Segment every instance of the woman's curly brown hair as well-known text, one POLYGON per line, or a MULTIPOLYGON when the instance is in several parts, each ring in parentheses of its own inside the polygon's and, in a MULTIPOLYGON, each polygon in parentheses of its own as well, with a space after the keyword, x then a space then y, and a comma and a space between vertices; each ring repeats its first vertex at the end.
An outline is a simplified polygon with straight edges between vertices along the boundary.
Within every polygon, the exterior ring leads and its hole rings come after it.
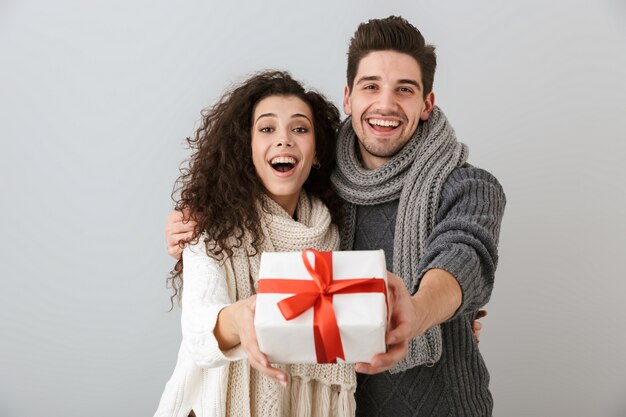
MULTIPOLYGON (((340 121, 338 109, 322 95, 313 91, 308 91, 286 71, 266 71, 254 75, 224 94, 216 104, 202 111, 202 124, 193 137, 186 140, 192 153, 187 166, 180 169, 181 174, 177 180, 172 194, 177 210, 188 209, 197 223, 190 243, 196 243, 204 232, 207 254, 218 261, 233 255, 233 249, 243 246, 244 233, 249 233, 254 251, 249 256, 257 253, 264 238, 257 206, 264 189, 252 162, 251 135, 253 114, 257 102, 270 96, 291 96, 299 98, 310 106, 313 116, 316 156, 321 168, 312 170, 303 187, 309 194, 322 200, 330 210, 333 222, 338 225, 342 220, 342 203, 331 186, 330 175, 336 164, 336 134, 340 121), (180 198, 174 197, 180 191, 180 198)), ((181 258, 170 273, 168 283, 173 289, 172 301, 176 297, 180 300, 183 284, 181 258)))

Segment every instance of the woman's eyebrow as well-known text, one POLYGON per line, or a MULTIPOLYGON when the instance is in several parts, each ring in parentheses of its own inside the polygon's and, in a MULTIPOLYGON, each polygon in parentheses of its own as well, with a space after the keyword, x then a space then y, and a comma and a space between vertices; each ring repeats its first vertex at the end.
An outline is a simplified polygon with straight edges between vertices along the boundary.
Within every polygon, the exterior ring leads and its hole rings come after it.
POLYGON ((274 113, 265 113, 260 115, 259 115, 255 121, 255 123, 260 119, 264 117, 276 117, 278 116, 274 113))
POLYGON ((296 118, 301 117, 306 118, 310 123, 311 121, 307 115, 300 113, 296 113, 292 115, 291 118, 296 118))
MULTIPOLYGON (((259 115, 255 121, 255 123, 259 121, 261 118, 268 117, 278 117, 277 114, 273 113, 266 113, 259 115)), ((300 113, 294 113, 291 117, 292 119, 295 118, 301 117, 306 119, 310 122, 312 123, 310 119, 307 115, 300 113)))

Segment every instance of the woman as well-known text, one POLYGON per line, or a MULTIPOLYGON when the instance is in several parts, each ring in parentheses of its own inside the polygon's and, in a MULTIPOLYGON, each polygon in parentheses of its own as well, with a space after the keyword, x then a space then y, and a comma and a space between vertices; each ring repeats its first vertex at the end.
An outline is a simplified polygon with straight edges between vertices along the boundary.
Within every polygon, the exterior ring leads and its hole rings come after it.
POLYGON ((189 164, 178 180, 180 193, 176 209, 189 209, 196 223, 191 241, 170 277, 175 297, 182 298, 182 326, 183 338, 175 370, 165 389, 155 416, 188 416, 191 410, 198 416, 248 415, 261 416, 293 415, 354 416, 355 373, 352 365, 284 365, 270 366, 258 347, 253 326, 256 281, 261 251, 298 251, 310 247, 325 251, 336 250, 339 246, 338 225, 341 219, 341 202, 330 186, 330 174, 335 164, 335 132, 339 124, 339 114, 336 108, 321 95, 305 89, 285 72, 264 72, 250 78, 223 96, 219 102, 204 112, 202 125, 188 142, 193 151, 189 164))

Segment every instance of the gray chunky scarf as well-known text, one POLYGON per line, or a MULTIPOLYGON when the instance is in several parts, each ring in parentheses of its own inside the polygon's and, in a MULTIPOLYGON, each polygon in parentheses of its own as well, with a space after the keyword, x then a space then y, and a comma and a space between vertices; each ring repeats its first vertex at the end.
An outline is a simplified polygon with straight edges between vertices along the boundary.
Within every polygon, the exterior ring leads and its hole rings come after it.
MULTIPOLYGON (((428 120, 420 123, 414 134, 402 150, 379 168, 372 170, 363 168, 357 153, 357 140, 349 118, 343 123, 339 132, 337 148, 337 167, 331 178, 338 193, 348 204, 347 226, 342 232, 342 248, 351 249, 353 244, 356 220, 356 205, 375 205, 399 199, 395 229, 393 265, 394 272, 401 276, 412 295, 417 291, 419 283, 418 267, 424 251, 426 241, 434 226, 442 188, 449 174, 466 161, 468 154, 467 146, 457 141, 454 131, 441 109, 435 107, 428 120)), ((441 328, 438 324, 409 342, 408 355, 392 369, 391 373, 401 372, 419 365, 432 365, 440 359, 442 350, 441 328)))

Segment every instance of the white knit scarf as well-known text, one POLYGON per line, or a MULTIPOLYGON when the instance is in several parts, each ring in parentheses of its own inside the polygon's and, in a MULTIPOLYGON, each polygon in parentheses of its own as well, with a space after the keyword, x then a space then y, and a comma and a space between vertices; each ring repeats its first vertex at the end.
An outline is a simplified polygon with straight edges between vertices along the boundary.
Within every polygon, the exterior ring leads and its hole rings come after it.
MULTIPOLYGON (((453 130, 444 113, 435 106, 428 120, 420 123, 416 131, 404 147, 381 167, 371 170, 364 169, 357 154, 357 139, 349 117, 343 124, 338 137, 337 152, 337 167, 331 178, 334 186, 340 196, 349 203, 348 226, 342 232, 342 245, 344 249, 352 249, 356 220, 356 205, 375 205, 399 199, 395 229, 393 267, 394 272, 402 277, 411 295, 417 291, 419 282, 419 265, 428 237, 432 231, 443 185, 452 170, 466 162, 468 151, 467 146, 457 141, 453 130)), ((410 342, 407 357, 390 370, 394 374, 419 365, 431 365, 440 359, 442 349, 441 326, 435 326, 410 342)))
MULTIPOLYGON (((290 374, 290 384, 286 391, 279 384, 252 368, 247 360, 230 363, 229 382, 226 407, 230 416, 252 416, 267 417, 284 416, 305 417, 326 416, 349 417, 354 416, 356 407, 354 396, 356 385, 356 378, 353 365, 339 364, 324 364, 272 365, 290 374)), ((327 207, 317 198, 309 198, 304 190, 300 194, 296 212, 297 222, 279 205, 268 197, 264 196, 261 222, 264 235, 264 240, 261 251, 299 251, 309 248, 325 251, 337 250, 341 242, 336 225, 331 224, 331 217, 327 207)), ((246 235, 245 247, 238 249, 233 257, 229 258, 235 276, 237 300, 245 299, 256 292, 260 259, 260 253, 254 256, 248 256, 244 253, 253 253, 249 237, 246 235)))

